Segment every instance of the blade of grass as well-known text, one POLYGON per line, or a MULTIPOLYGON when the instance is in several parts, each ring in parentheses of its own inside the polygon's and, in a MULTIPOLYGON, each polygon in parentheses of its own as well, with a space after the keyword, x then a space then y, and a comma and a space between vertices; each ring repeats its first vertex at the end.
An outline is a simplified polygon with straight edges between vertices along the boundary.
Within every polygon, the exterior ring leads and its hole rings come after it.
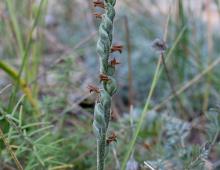
POLYGON ((13 30, 15 33, 15 34, 17 41, 19 49, 20 56, 23 56, 24 52, 24 47, 22 37, 21 31, 19 27, 15 12, 16 11, 13 5, 13 2, 15 1, 11 0, 6 0, 6 2, 10 16, 12 23, 13 30))
POLYGON ((19 122, 18 126, 21 127, 22 125, 22 120, 23 110, 23 106, 21 104, 19 111, 19 122))
MULTIPOLYGON (((182 93, 187 89, 192 86, 192 85, 196 83, 203 77, 213 69, 219 64, 220 64, 220 58, 219 58, 214 61, 205 69, 199 74, 189 81, 178 90, 176 91, 176 95, 180 95, 182 93)), ((163 106, 168 102, 174 98, 174 95, 171 95, 169 96, 158 105, 153 108, 152 110, 157 110, 161 108, 163 106)))
MULTIPOLYGON (((40 30, 35 28, 33 32, 35 33, 36 31, 36 40, 32 42, 32 49, 30 50, 30 54, 32 58, 30 64, 24 64, 26 65, 25 67, 26 77, 28 81, 29 85, 33 80, 35 80, 39 73, 38 72, 42 57, 42 50, 44 45, 43 38, 44 40, 43 34, 40 30), (31 68, 27 68, 30 66, 31 63, 31 68), (27 73, 27 70, 31 70, 33 71, 28 71, 27 73)), ((47 6, 47 2, 40 7, 40 6, 37 8, 38 10, 36 10, 36 2, 30 2, 30 12, 31 18, 35 19, 39 14, 39 8, 41 8, 41 13, 38 20, 38 24, 42 29, 44 26, 44 19, 46 11, 47 6)), ((38 96, 38 84, 37 82, 33 84, 32 89, 34 97, 37 98, 38 96)))
POLYGON ((34 144, 36 144, 40 141, 47 137, 52 133, 49 132, 45 133, 45 134, 34 141, 34 144))
POLYGON ((7 89, 12 86, 10 85, 12 84, 10 84, 6 85, 3 89, 0 90, 0 95, 7 89))
POLYGON ((21 127, 23 129, 33 127, 35 126, 46 125, 50 124, 50 122, 35 122, 37 123, 33 123, 27 124, 21 127))
POLYGON ((28 39, 27 46, 25 50, 24 55, 22 58, 22 62, 21 66, 19 70, 19 77, 21 76, 27 60, 29 55, 28 55, 30 50, 33 38, 33 33, 38 23, 38 21, 40 17, 41 13, 41 9, 43 8, 44 3, 48 2, 47 1, 41 0, 37 11, 36 16, 30 31, 28 39))
MULTIPOLYGON (((16 104, 12 111, 13 112, 9 114, 5 114, 5 118, 9 120, 13 119, 11 120, 13 120, 15 114, 18 109, 18 108, 23 100, 25 95, 23 95, 23 97, 22 95, 16 104)), ((10 126, 8 131, 8 135, 9 141, 10 142, 11 137, 13 130, 12 126, 10 126)), ((14 121, 19 123, 20 125, 20 121, 18 118, 18 121, 14 120, 14 121)), ((22 108, 21 106, 20 111, 22 111, 21 108, 22 108)), ((21 114, 20 112, 19 115, 21 114)))
MULTIPOLYGON (((162 60, 161 56, 158 61, 158 62, 153 79, 151 86, 150 91, 147 98, 144 108, 138 121, 138 123, 135 131, 134 134, 133 138, 132 138, 125 156, 122 163, 122 170, 125 170, 126 164, 131 154, 136 141, 142 125, 149 107, 151 97, 152 97, 155 87, 160 76, 162 72, 162 68, 160 68, 160 67, 162 60)), ((183 27, 183 28, 177 37, 172 47, 169 51, 167 55, 166 56, 166 62, 169 59, 172 54, 172 53, 175 49, 183 34, 186 29, 186 27, 183 27)))
MULTIPOLYGON (((186 30, 187 27, 185 25, 182 29, 174 42, 174 43, 171 48, 168 52, 165 57, 165 61, 167 64, 167 62, 170 58, 172 55, 174 51, 177 46, 178 43, 180 42, 181 38, 186 30)), ((159 78, 162 73, 163 69, 163 68, 160 69, 159 78)))
POLYGON ((67 165, 63 165, 50 168, 49 170, 60 170, 63 169, 61 170, 69 169, 74 167, 74 165, 70 164, 65 164, 67 165))
POLYGON ((36 113, 40 113, 38 106, 38 104, 37 100, 34 99, 32 93, 31 89, 27 86, 27 84, 24 80, 19 77, 19 75, 16 70, 7 64, 2 61, 0 61, 0 68, 6 72, 14 81, 18 81, 20 88, 22 89, 28 100, 36 112, 36 113))
POLYGON ((36 130, 30 133, 29 134, 28 136, 30 137, 36 134, 46 130, 51 129, 55 126, 52 125, 47 126, 36 130))
MULTIPOLYGON (((43 7, 47 2, 47 0, 41 0, 39 6, 37 10, 35 19, 32 26, 29 34, 26 48, 23 51, 22 56, 22 60, 21 65, 18 72, 17 79, 16 78, 17 82, 15 88, 11 96, 9 104, 9 108, 12 108, 13 104, 14 103, 16 94, 20 85, 20 81, 22 74, 23 71, 27 62, 29 55, 28 55, 31 48, 32 42, 33 33, 37 25, 39 18, 41 14, 41 10, 43 7)), ((40 113, 39 108, 38 109, 38 104, 33 97, 33 95, 31 90, 29 87, 29 91, 31 92, 31 98, 34 99, 34 104, 35 112, 39 117, 40 113), (37 111, 36 109, 37 107, 37 111)), ((26 87, 28 82, 26 82, 23 80, 25 83, 26 85, 26 87)), ((32 107, 33 105, 33 101, 31 101, 32 107)), ((7 0, 9 1, 11 0, 7 0)))
POLYGON ((12 150, 8 141, 5 137, 3 132, 0 127, 0 137, 3 141, 7 149, 7 150, 10 154, 16 165, 18 169, 19 170, 23 170, 23 168, 21 164, 17 158, 15 154, 12 150))
POLYGON ((150 90, 150 91, 148 95, 147 100, 146 102, 143 110, 138 121, 138 123, 132 139, 129 145, 128 150, 123 161, 122 166, 122 170, 125 170, 126 165, 128 158, 129 160, 130 154, 131 154, 137 138, 140 130, 141 130, 141 127, 144 121, 146 115, 145 114, 148 110, 148 109, 152 95, 153 95, 154 89, 155 89, 159 74, 161 63, 161 56, 158 61, 158 62, 154 76, 150 90))
MULTIPOLYGON (((209 0, 207 1, 206 2, 206 10, 208 23, 207 26, 207 35, 208 51, 208 64, 210 64, 211 60, 212 52, 213 48, 212 35, 212 29, 211 16, 212 18, 211 14, 211 10, 210 5, 211 7, 211 2, 209 0)), ((205 89, 204 97, 203 102, 203 112, 206 112, 208 108, 210 94, 211 84, 212 83, 211 80, 211 73, 210 71, 207 75, 207 81, 205 89)))

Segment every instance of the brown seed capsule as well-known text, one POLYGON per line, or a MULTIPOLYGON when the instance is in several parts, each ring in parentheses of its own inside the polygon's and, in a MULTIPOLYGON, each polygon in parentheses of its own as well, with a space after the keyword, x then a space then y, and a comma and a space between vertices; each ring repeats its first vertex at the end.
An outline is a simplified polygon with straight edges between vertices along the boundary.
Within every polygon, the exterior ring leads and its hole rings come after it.
POLYGON ((123 46, 121 45, 113 45, 111 49, 111 53, 118 51, 118 52, 122 53, 123 46))
POLYGON ((90 92, 91 94, 91 92, 100 93, 100 91, 98 87, 92 85, 88 85, 88 88, 90 92))
POLYGON ((117 142, 117 137, 115 133, 113 131, 111 135, 111 136, 108 137, 106 141, 108 145, 109 144, 113 142, 117 142))
POLYGON ((99 78, 100 76, 100 81, 108 81, 109 80, 108 76, 104 74, 100 74, 99 78))
POLYGON ((120 62, 118 62, 115 58, 110 61, 110 65, 113 66, 120 64, 120 62))

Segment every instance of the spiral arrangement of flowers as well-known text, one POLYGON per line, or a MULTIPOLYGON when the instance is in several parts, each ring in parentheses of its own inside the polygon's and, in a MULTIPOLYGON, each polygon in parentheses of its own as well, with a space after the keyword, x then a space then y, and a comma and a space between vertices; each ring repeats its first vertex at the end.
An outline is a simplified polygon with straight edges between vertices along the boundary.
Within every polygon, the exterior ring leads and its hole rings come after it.
POLYGON ((116 79, 113 77, 115 72, 115 66, 120 63, 114 58, 110 60, 110 53, 117 51, 122 52, 122 46, 118 45, 112 46, 112 41, 113 23, 115 15, 115 11, 114 7, 117 0, 105 0, 103 1, 95 1, 94 4, 95 7, 100 7, 105 9, 105 14, 95 14, 96 18, 101 18, 101 22, 99 28, 99 32, 97 46, 97 52, 99 57, 100 67, 100 74, 99 78, 102 85, 102 89, 100 90, 96 88, 90 86, 90 90, 100 94, 96 102, 94 112, 93 130, 96 136, 97 142, 97 170, 104 170, 104 165, 106 154, 106 147, 109 143, 107 141, 106 136, 109 122, 111 113, 111 103, 112 97, 115 93, 117 89, 116 79))

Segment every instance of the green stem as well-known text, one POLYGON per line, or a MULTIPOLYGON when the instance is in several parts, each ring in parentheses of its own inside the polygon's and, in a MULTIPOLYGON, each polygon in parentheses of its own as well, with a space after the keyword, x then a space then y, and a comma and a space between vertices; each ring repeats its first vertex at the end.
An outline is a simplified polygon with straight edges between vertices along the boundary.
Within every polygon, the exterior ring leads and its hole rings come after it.
MULTIPOLYGON (((131 154, 138 135, 142 125, 145 117, 148 110, 150 100, 154 91, 154 89, 159 78, 162 73, 162 68, 160 68, 160 66, 162 61, 161 59, 163 58, 160 58, 158 62, 156 70, 154 76, 153 81, 151 86, 150 91, 147 98, 143 111, 142 111, 140 119, 138 120, 138 124, 131 142, 130 143, 128 147, 128 151, 127 151, 124 159, 122 163, 122 170, 125 170, 126 164, 131 154)), ((172 48, 171 48, 166 56, 166 61, 168 60, 176 47, 186 29, 186 27, 183 27, 181 31, 177 37, 172 48)))
POLYGON ((106 132, 103 132, 100 141, 98 138, 97 143, 97 170, 102 170, 104 169, 105 159, 105 153, 106 137, 106 132))
POLYGON ((23 43, 22 34, 18 24, 15 12, 16 10, 14 9, 13 2, 15 1, 11 0, 6 0, 7 5, 10 16, 12 22, 13 30, 15 33, 15 34, 17 41, 19 49, 20 55, 21 56, 23 56, 24 52, 24 47, 23 43))
POLYGON ((24 93, 27 97, 28 100, 34 109, 37 114, 39 115, 40 112, 38 107, 38 103, 34 98, 32 94, 32 92, 28 85, 27 84, 24 79, 20 78, 20 77, 17 71, 12 67, 2 61, 0 61, 0 69, 4 70, 13 80, 18 82, 18 84, 24 93))
POLYGON ((148 109, 152 95, 156 86, 156 85, 160 71, 161 61, 161 56, 158 61, 158 62, 155 73, 153 79, 149 94, 148 95, 144 108, 138 121, 138 123, 131 142, 130 143, 128 147, 128 151, 125 156, 124 160, 122 164, 122 168, 120 169, 125 170, 126 165, 127 161, 129 158, 132 151, 138 135, 144 120, 146 115, 146 113, 148 110, 148 109))

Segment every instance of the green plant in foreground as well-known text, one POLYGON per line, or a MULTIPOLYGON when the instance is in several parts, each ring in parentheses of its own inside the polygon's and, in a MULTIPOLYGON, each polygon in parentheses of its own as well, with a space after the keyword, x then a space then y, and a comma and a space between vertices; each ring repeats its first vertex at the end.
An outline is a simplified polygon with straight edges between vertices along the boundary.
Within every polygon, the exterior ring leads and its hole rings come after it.
POLYGON ((106 138, 108 126, 110 118, 111 106, 111 99, 117 88, 116 81, 113 76, 115 71, 115 65, 119 63, 114 59, 109 62, 109 57, 111 52, 117 51, 121 52, 121 46, 112 46, 112 39, 113 21, 115 16, 115 12, 114 7, 117 0, 105 0, 104 2, 98 1, 94 2, 94 6, 100 7, 105 9, 105 13, 103 15, 99 14, 95 14, 97 18, 103 18, 99 27, 99 38, 97 44, 97 52, 99 56, 100 66, 100 80, 102 84, 102 90, 93 90, 99 93, 99 99, 96 103, 94 111, 94 116, 93 129, 97 139, 97 170, 103 170, 104 168, 106 153, 106 147, 107 143, 106 138))
POLYGON ((0 69, 4 70, 13 80, 18 82, 20 87, 26 96, 28 100, 34 109, 35 113, 39 115, 40 113, 38 101, 33 97, 33 93, 31 89, 28 85, 26 81, 19 76, 19 74, 14 68, 2 61, 0 61, 0 69))

